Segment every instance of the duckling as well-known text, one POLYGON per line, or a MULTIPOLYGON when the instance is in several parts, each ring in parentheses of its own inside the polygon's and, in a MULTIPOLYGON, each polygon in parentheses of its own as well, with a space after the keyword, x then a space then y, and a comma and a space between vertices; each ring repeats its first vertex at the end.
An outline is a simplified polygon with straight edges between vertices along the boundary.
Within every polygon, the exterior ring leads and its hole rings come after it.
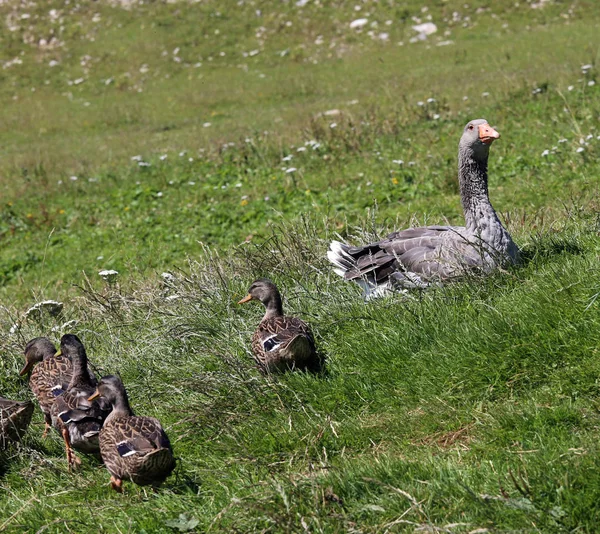
POLYGON ((314 339, 309 326, 299 318, 284 315, 281 296, 275 284, 267 278, 260 278, 253 282, 249 289, 247 296, 237 303, 241 304, 254 300, 258 300, 265 306, 266 312, 252 338, 252 347, 256 363, 263 373, 296 369, 318 370, 321 365, 321 361, 316 351, 314 339))
POLYGON ((34 408, 33 402, 29 401, 21 402, 0 398, 0 448, 4 449, 10 441, 19 441, 22 436, 25 432, 30 422, 34 408))
POLYGON ((101 400, 94 402, 88 401, 88 397, 94 393, 97 382, 89 373, 87 355, 83 344, 76 335, 66 334, 61 339, 60 349, 57 355, 64 355, 72 360, 72 378, 65 392, 55 400, 51 410, 53 426, 57 429, 64 439, 67 459, 70 469, 81 462, 73 453, 73 449, 88 454, 98 455, 100 451, 99 442, 99 434, 103 423, 110 412, 110 405, 106 402, 101 400))
POLYGON ((91 402, 98 398, 103 398, 112 405, 112 411, 105 421, 99 436, 102 459, 111 476, 111 487, 121 494, 123 480, 129 480, 141 486, 147 485, 158 486, 169 476, 175 467, 175 461, 169 440, 159 421, 155 418, 135 416, 130 406, 126 390, 122 382, 118 377, 110 375, 102 378, 99 382, 95 393, 87 399, 91 402))
POLYGON ((72 363, 65 355, 56 354, 56 349, 53 343, 46 337, 37 337, 28 342, 24 350, 25 360, 25 365, 20 372, 21 377, 31 371, 29 382, 30 388, 37 399, 44 415, 45 426, 43 435, 44 439, 52 425, 51 409, 56 398, 64 393, 72 377, 72 363))

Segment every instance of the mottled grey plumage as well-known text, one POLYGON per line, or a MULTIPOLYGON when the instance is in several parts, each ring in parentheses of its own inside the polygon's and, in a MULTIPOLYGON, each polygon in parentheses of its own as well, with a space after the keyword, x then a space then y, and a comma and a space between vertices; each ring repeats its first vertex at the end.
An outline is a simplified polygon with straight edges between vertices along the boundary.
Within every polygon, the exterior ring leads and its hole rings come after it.
POLYGON ((44 437, 52 424, 51 415, 51 409, 57 397, 65 392, 72 377, 72 362, 66 355, 55 355, 56 349, 54 345, 47 337, 37 337, 28 342, 24 350, 25 360, 25 365, 19 374, 24 375, 31 371, 29 382, 31 389, 38 401, 45 418, 45 426, 44 437))
POLYGON ((414 228, 392 233, 381 241, 362 246, 354 247, 335 241, 331 242, 328 258, 335 266, 335 272, 347 280, 355 281, 363 287, 366 297, 382 294, 386 289, 425 287, 432 283, 441 282, 460 276, 473 269, 485 272, 518 261, 519 251, 508 232, 503 226, 489 200, 488 192, 487 169, 489 146, 499 135, 483 118, 469 122, 465 128, 459 144, 458 165, 460 191, 466 226, 433 226, 414 228))
POLYGON ((321 362, 316 351, 314 339, 309 326, 299 318, 285 316, 283 312, 281 296, 275 284, 269 280, 263 278, 255 281, 251 286, 248 294, 240 303, 256 300, 262 302, 266 309, 265 314, 252 338, 252 347, 255 359, 260 370, 264 373, 297 369, 306 369, 314 371, 319 369, 321 362))
POLYGON ((0 398, 0 448, 4 449, 10 441, 19 441, 26 430, 30 422, 34 408, 33 402, 29 401, 21 402, 0 398))
POLYGON ((64 439, 69 466, 79 462, 73 454, 72 449, 88 454, 98 454, 100 450, 98 438, 100 430, 104 421, 110 412, 110 406, 105 400, 89 401, 88 397, 94 393, 96 388, 96 380, 91 375, 88 369, 87 355, 83 345, 77 336, 68 334, 61 337, 61 347, 60 352, 72 361, 73 372, 71 380, 65 392, 55 400, 51 410, 52 423, 64 439))
POLYGON ((114 376, 107 376, 102 378, 92 399, 99 397, 110 403, 113 411, 107 418, 100 433, 100 447, 103 460, 111 476, 111 485, 117 491, 121 491, 122 480, 129 480, 139 485, 159 485, 169 476, 175 467, 175 461, 169 440, 159 421, 155 418, 135 416, 130 407, 126 391, 120 379, 114 376))

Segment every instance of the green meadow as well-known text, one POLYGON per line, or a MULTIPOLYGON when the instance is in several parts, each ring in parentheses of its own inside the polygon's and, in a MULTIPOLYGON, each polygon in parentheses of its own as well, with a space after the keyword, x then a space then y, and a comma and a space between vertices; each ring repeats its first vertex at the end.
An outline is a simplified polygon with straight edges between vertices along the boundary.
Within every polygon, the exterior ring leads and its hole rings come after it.
POLYGON ((57 432, 42 439, 43 418, 38 408, 24 441, 0 453, 0 532, 63 533, 279 532, 376 533, 597 532, 600 521, 600 108, 600 10, 595 0, 468 1, 446 0, 153 1, 8 1, 0 4, 0 396, 17 399, 33 398, 26 381, 18 376, 26 341, 42 334, 57 342, 65 332, 81 336, 98 374, 120 373, 136 413, 160 418, 170 436, 179 465, 173 475, 156 493, 127 482, 123 496, 111 491, 107 470, 91 457, 71 474, 57 432), (336 276, 325 256, 331 238, 358 244, 410 225, 463 221, 457 182, 457 143, 467 121, 485 117, 503 136, 490 148, 490 198, 522 251, 522 264, 491 276, 364 303, 359 288, 336 276), (285 310, 310 322, 327 364, 323 375, 296 373, 265 377, 254 368, 249 340, 262 315, 259 305, 236 306, 252 281, 262 275, 274 279, 283 293, 285 310), (54 315, 34 307, 45 299, 62 302, 62 311, 54 315), (412 27, 433 22, 436 31, 424 36, 412 27), (106 282, 99 271, 118 270, 116 282, 106 282))

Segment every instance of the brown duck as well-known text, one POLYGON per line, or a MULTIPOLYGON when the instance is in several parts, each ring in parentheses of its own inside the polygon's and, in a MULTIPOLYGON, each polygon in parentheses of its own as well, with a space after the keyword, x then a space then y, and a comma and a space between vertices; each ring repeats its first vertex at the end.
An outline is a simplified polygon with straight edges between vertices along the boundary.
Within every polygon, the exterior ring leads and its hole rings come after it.
POLYGON ((57 354, 54 344, 47 337, 38 337, 28 342, 25 348, 25 365, 19 375, 25 375, 31 370, 29 382, 31 389, 38 401, 44 415, 45 425, 43 437, 47 435, 48 429, 52 426, 51 409, 56 398, 65 392, 72 377, 72 362, 66 355, 57 354))
POLYGON ((110 375, 101 379, 95 392, 87 400, 91 402, 98 398, 104 399, 112 405, 112 411, 105 421, 99 436, 102 459, 111 476, 111 487, 121 493, 123 480, 129 480, 141 486, 147 485, 158 486, 169 476, 175 467, 175 461, 169 440, 159 421, 155 418, 135 416, 130 406, 127 394, 122 382, 118 377, 110 375))
POLYGON ((262 277, 251 284, 247 296, 237 303, 241 304, 254 300, 260 301, 266 308, 265 314, 254 334, 252 340, 252 347, 255 359, 260 370, 264 373, 297 369, 302 369, 314 371, 320 368, 320 359, 316 351, 314 339, 309 326, 299 318, 284 315, 281 296, 274 282, 262 277))
POLYGON ((96 379, 89 373, 87 355, 85 349, 78 337, 71 334, 62 336, 59 354, 69 357, 72 362, 73 370, 71 381, 63 394, 56 398, 51 409, 52 422, 64 439, 68 464, 72 467, 81 461, 74 455, 73 449, 83 453, 96 455, 100 453, 99 440, 99 434, 103 423, 110 412, 110 407, 107 402, 102 400, 91 402, 87 398, 96 391, 96 379))
POLYGON ((0 398, 0 448, 4 449, 10 441, 19 441, 22 436, 25 432, 30 422, 34 408, 33 403, 29 401, 21 402, 0 398))

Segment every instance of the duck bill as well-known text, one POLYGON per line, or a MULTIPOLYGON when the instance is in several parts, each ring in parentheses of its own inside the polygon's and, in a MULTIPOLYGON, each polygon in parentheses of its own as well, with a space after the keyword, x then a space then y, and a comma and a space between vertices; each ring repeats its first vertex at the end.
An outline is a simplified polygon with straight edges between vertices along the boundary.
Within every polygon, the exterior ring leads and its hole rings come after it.
POLYGON ((87 400, 90 402, 100 397, 100 394, 98 390, 96 388, 96 391, 90 396, 89 396, 87 400))
POLYGON ((55 357, 57 356, 61 356, 62 354, 62 352, 60 348, 54 355, 55 357))
POLYGON ((239 301, 238 300, 238 304, 241 304, 246 303, 252 300, 252 297, 249 293, 248 295, 239 301))
POLYGON ((479 126, 479 137, 483 144, 489 145, 495 140, 500 138, 500 134, 493 128, 488 124, 483 124, 479 126))
POLYGON ((26 362, 25 366, 23 367, 19 373, 20 376, 24 376, 25 375, 30 371, 33 366, 33 362, 26 362))

